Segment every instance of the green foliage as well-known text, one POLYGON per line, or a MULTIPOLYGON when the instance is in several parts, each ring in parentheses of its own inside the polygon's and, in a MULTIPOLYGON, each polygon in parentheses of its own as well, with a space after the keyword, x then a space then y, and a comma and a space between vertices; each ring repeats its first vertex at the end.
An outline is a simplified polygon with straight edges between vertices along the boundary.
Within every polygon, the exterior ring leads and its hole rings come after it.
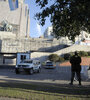
MULTIPOLYGON (((62 57, 56 54, 52 54, 48 56, 48 58, 50 61, 57 62, 62 62, 66 60, 70 60, 70 57, 74 55, 74 52, 70 52, 70 53, 63 54, 62 57)), ((78 55, 82 57, 86 56, 90 56, 90 52, 80 51, 79 50, 78 55)))
POLYGON ((86 52, 88 53, 88 56, 90 56, 90 52, 86 52))
POLYGON ((56 54, 50 54, 52 55, 48 55, 50 56, 48 57, 50 61, 57 62, 59 60, 59 56, 56 54))
POLYGON ((65 61, 63 57, 59 57, 58 62, 62 62, 65 61))
POLYGON ((52 55, 48 56, 49 60, 55 62, 63 62, 64 60, 64 58, 59 56, 60 55, 54 54, 50 54, 52 55))
POLYGON ((88 53, 84 51, 80 51, 79 54, 79 56, 82 56, 80 57, 84 56, 88 56, 88 53))
POLYGON ((71 55, 69 56, 73 56, 74 53, 72 52, 68 53, 71 55))
POLYGON ((74 41, 75 37, 75 36, 79 35, 81 30, 84 30, 90 32, 90 24, 89 26, 90 20, 90 8, 89 4, 90 6, 90 1, 88 0, 54 0, 56 1, 52 0, 36 0, 36 4, 38 4, 42 10, 41 12, 37 13, 35 17, 39 20, 41 25, 43 26, 45 23, 46 17, 49 17, 50 15, 50 20, 52 23, 53 27, 53 31, 56 37, 59 38, 61 36, 68 36, 69 38, 70 39, 74 41), (50 6, 46 6, 49 4, 50 6), (50 4, 51 2, 51 5, 50 4))
POLYGON ((66 53, 65 55, 64 53, 64 58, 65 60, 69 60, 71 55, 69 54, 71 53, 66 53))

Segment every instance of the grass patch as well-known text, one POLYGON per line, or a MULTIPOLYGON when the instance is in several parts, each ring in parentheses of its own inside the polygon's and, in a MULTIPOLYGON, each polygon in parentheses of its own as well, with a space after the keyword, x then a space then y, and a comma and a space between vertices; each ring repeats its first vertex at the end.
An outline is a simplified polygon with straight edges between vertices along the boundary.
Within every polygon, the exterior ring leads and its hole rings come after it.
POLYGON ((74 87, 75 86, 61 85, 45 84, 41 83, 43 84, 34 84, 30 83, 24 84, 26 83, 20 83, 6 82, 6 83, 4 82, 2 83, 0 83, 0 96, 12 98, 18 98, 26 100, 90 100, 90 87, 76 87, 78 86, 74 87))
POLYGON ((90 58, 90 56, 86 56, 89 58, 90 58))

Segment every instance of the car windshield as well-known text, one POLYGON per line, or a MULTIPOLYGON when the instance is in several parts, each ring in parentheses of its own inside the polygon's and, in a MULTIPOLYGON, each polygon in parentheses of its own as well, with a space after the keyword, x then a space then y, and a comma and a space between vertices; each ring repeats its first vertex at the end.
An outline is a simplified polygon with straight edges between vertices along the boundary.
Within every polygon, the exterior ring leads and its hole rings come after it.
POLYGON ((46 62, 46 64, 47 64, 50 65, 48 64, 52 65, 54 63, 50 62, 46 62))
POLYGON ((32 61, 24 61, 24 63, 32 63, 32 61))

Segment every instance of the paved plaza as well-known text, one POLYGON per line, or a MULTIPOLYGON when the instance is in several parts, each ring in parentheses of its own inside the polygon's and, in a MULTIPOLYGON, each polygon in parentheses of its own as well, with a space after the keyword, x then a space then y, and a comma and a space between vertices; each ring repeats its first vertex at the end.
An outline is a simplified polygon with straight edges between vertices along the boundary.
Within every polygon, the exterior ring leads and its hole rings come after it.
MULTIPOLYGON (((28 82, 39 83, 47 83, 60 84, 64 84, 68 85, 70 81, 71 74, 70 67, 65 67, 67 68, 63 67, 57 66, 56 67, 55 69, 44 69, 42 66, 42 69, 40 73, 36 73, 32 75, 30 75, 24 72, 19 73, 21 74, 16 74, 15 72, 15 68, 7 67, 9 68, 0 68, 0 82, 10 81, 13 82, 11 81, 16 82, 25 82, 30 83, 28 82)), ((88 79, 82 80, 82 85, 90 85, 90 72, 89 70, 89 75, 88 79)), ((74 83, 76 85, 79 83, 77 82, 79 81, 75 80, 74 83)))

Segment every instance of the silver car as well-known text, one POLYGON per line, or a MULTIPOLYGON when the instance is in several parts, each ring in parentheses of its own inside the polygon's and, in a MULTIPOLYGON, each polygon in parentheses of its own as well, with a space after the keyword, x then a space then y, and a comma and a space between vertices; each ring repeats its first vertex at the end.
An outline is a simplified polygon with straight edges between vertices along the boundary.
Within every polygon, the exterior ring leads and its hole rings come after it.
POLYGON ((53 69, 57 67, 52 63, 54 62, 48 61, 47 61, 44 67, 45 68, 49 69, 53 69))

